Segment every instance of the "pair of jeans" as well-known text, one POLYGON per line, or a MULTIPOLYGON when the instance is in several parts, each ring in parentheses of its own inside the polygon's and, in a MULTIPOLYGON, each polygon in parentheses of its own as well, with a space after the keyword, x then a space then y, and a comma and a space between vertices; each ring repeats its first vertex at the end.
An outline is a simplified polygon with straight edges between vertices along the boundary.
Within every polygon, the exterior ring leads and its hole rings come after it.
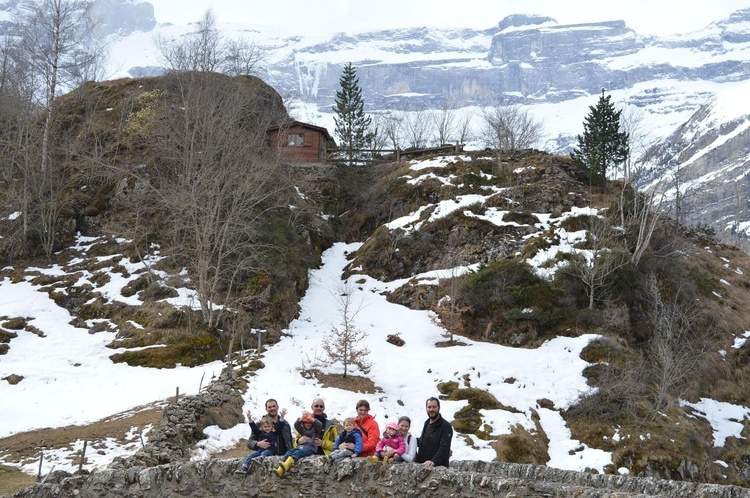
POLYGON ((340 449, 335 451, 330 454, 330 459, 333 460, 343 458, 351 457, 355 454, 352 450, 344 449, 340 449))
POLYGON ((286 458, 291 456, 296 463, 300 458, 304 458, 316 454, 316 448, 304 447, 300 447, 289 450, 285 453, 282 459, 283 462, 286 458))
POLYGON ((266 457, 275 455, 275 449, 260 449, 255 451, 247 456, 243 464, 243 467, 248 467, 252 459, 259 457, 266 457))

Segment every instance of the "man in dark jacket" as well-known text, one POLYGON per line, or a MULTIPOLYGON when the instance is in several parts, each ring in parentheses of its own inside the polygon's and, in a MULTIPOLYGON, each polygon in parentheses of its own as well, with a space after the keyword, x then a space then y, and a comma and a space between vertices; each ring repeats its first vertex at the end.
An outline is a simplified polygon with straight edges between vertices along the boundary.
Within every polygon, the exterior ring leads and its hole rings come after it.
MULTIPOLYGON (((274 399, 268 399, 265 404, 265 408, 269 417, 271 418, 274 424, 274 428, 277 438, 277 455, 283 455, 288 451, 293 449, 290 423, 284 420, 287 410, 283 408, 279 414, 278 402, 274 399)), ((270 444, 266 441, 258 441, 256 435, 252 434, 247 442, 248 448, 253 451, 260 449, 267 449, 270 444)))
POLYGON ((449 422, 442 418, 440 414, 440 403, 437 398, 431 397, 426 402, 426 410, 428 417, 424 424, 423 430, 421 435, 418 439, 418 451, 414 462, 423 464, 425 466, 449 466, 450 449, 452 440, 453 430, 449 422))

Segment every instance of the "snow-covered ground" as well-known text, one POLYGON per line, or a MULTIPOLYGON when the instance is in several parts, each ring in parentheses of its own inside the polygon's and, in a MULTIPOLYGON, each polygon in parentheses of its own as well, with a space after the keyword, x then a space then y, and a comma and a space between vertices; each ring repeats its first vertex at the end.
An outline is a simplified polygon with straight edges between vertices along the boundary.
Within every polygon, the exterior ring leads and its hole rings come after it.
MULTIPOLYGON (((558 410, 567 408, 589 389, 581 372, 588 364, 580 358, 580 352, 595 336, 552 339, 536 349, 519 349, 460 338, 467 345, 436 348, 435 343, 445 340, 443 329, 434 323, 429 312, 412 310, 387 301, 384 294, 404 284, 407 279, 384 283, 363 274, 341 280, 348 258, 361 245, 338 243, 324 253, 321 268, 310 271, 310 286, 300 305, 300 316, 288 325, 280 341, 263 354, 264 367, 250 378, 244 409, 261 416, 266 398, 275 398, 295 419, 318 395, 326 400, 328 416, 339 420, 354 415, 356 400, 369 399, 373 414, 381 425, 404 414, 412 418, 414 432, 418 433, 425 418, 425 398, 438 395, 437 384, 449 381, 490 391, 502 404, 520 411, 482 410, 486 431, 494 435, 507 434, 517 423, 534 432, 531 410, 536 410, 549 441, 550 466, 572 470, 599 469, 611 462, 611 454, 574 441, 558 410), (341 294, 349 294, 356 327, 366 332, 372 367, 367 375, 380 390, 374 393, 357 393, 326 387, 301 372, 315 367, 326 373, 342 373, 342 366, 327 361, 321 344, 333 327, 341 326, 341 294), (401 348, 385 341, 389 334, 397 334, 406 342, 401 348), (538 400, 552 400, 555 409, 540 408, 538 400)), ((0 356, 0 380, 14 374, 25 377, 16 385, 0 381, 0 438, 37 428, 89 423, 152 402, 163 405, 179 386, 180 393, 193 394, 223 367, 219 361, 196 368, 151 369, 112 363, 108 357, 116 351, 104 347, 115 338, 113 332, 88 333, 88 329, 70 326, 71 315, 59 306, 29 277, 15 283, 6 278, 0 281, 0 316, 24 318, 43 334, 19 331, 7 355, 0 356)), ((736 422, 749 415, 748 408, 704 400, 692 407, 713 424, 717 447, 728 437, 741 437, 742 424, 736 422)), ((193 459, 204 459, 221 450, 235 445, 250 434, 245 423, 225 431, 211 426, 193 452, 193 459)), ((98 445, 100 451, 87 453, 86 469, 104 468, 114 457, 135 453, 141 434, 132 431, 124 443, 108 439, 98 445)), ((492 460, 496 454, 485 441, 455 433, 452 445, 454 459, 492 460)), ((110 299, 138 304, 138 300, 120 293, 129 280, 105 267, 112 278, 100 287, 84 270, 76 285, 90 285, 110 299)), ((70 265, 31 269, 29 273, 56 274, 81 269, 75 266, 100 239, 79 236, 70 265)), ((74 470, 72 460, 84 443, 71 440, 71 448, 45 452, 44 472, 51 469, 74 470)), ((420 170, 448 164, 448 157, 412 163, 414 182, 433 173, 420 170)), ((435 285, 441 275, 471 271, 467 268, 453 268, 413 276, 422 285, 435 285)), ((442 401, 442 413, 448 420, 466 405, 466 401, 442 401)), ((37 463, 10 462, 0 446, 0 463, 19 466, 29 473, 37 472, 37 463)), ((391 222, 400 228, 415 226, 411 215, 391 222)), ((465 205, 459 200, 441 207, 443 216, 465 205)), ((556 251, 568 251, 571 241, 561 234, 556 251)), ((119 260, 131 276, 138 271, 138 263, 119 260)), ((193 306, 188 290, 183 300, 169 301, 176 306, 193 306)), ((541 231, 548 228, 552 218, 539 213, 541 231)), ((492 222, 502 223, 502 213, 485 212, 492 222)), ((549 254, 537 255, 537 267, 541 267, 549 254)), ((101 256, 99 262, 110 261, 113 256, 101 256)), ((157 248, 151 258, 159 258, 157 248)))

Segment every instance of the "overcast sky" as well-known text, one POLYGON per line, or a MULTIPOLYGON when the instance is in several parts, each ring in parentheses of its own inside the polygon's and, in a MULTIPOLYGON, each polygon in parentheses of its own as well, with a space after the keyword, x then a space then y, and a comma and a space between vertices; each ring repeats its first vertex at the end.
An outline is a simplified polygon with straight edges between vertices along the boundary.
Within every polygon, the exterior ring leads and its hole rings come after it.
POLYGON ((353 32, 374 29, 410 26, 467 27, 482 29, 493 26, 507 15, 515 13, 538 14, 552 17, 562 24, 604 21, 621 19, 640 34, 669 34, 693 31, 705 27, 711 22, 725 18, 737 9, 750 8, 750 0, 621 0, 614 2, 603 0, 355 0, 284 0, 280 1, 252 0, 147 0, 155 6, 156 19, 160 22, 184 23, 197 20, 207 8, 212 7, 219 22, 238 22, 282 27, 299 34, 312 35, 333 33, 342 31, 353 32))

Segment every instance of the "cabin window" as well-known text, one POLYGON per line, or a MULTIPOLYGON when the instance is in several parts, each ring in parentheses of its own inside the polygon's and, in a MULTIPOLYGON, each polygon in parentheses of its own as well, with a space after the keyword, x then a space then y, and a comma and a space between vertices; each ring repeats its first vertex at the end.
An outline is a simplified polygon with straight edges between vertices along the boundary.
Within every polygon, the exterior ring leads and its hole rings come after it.
POLYGON ((287 146, 296 146, 300 147, 304 145, 304 134, 298 133, 288 133, 287 136, 287 146))

